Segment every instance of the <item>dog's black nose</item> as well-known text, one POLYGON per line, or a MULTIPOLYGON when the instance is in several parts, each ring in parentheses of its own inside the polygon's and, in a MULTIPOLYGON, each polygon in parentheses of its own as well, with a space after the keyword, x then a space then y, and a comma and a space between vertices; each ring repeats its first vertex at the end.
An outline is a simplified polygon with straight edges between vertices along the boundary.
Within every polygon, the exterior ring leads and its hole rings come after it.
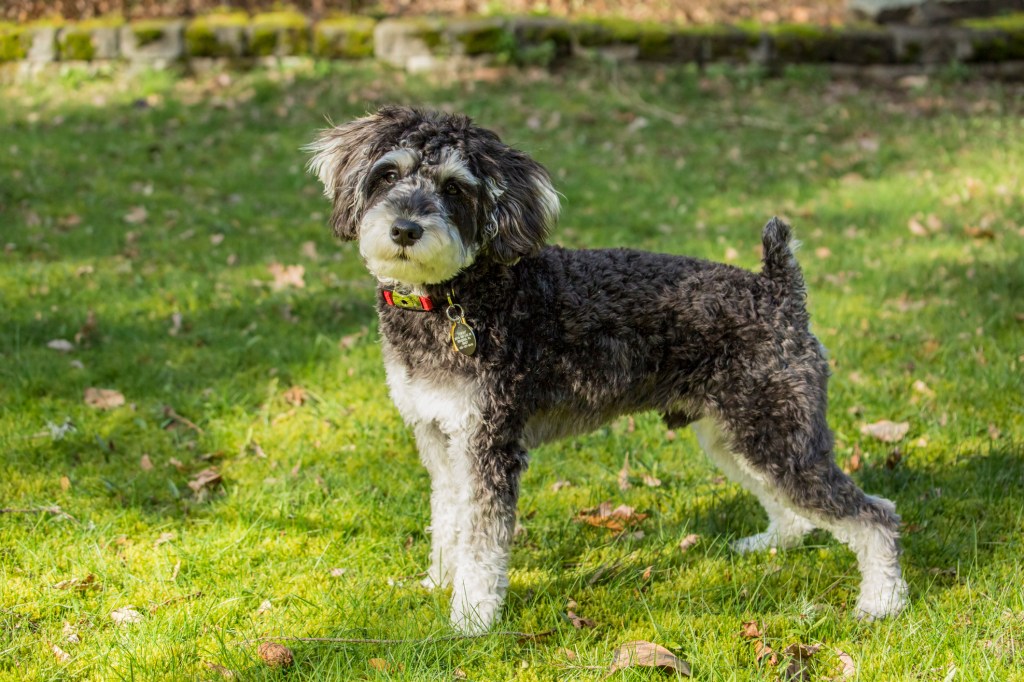
POLYGON ((415 222, 403 219, 396 219, 392 226, 390 233, 392 240, 397 244, 401 246, 408 246, 419 240, 423 233, 423 228, 415 222))

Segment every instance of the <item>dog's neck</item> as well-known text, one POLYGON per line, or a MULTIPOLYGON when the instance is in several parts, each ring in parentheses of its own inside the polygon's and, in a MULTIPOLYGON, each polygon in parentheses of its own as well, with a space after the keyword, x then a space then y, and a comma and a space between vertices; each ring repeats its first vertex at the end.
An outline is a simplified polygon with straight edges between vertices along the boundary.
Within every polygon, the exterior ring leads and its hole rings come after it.
POLYGON ((474 291, 478 290, 481 283, 491 280, 499 279, 519 262, 509 265, 498 263, 489 259, 480 259, 454 277, 444 282, 428 284, 409 284, 391 280, 378 280, 378 293, 387 301, 389 296, 384 292, 391 292, 406 296, 428 299, 436 310, 446 304, 449 296, 460 300, 466 297, 472 297, 474 291))

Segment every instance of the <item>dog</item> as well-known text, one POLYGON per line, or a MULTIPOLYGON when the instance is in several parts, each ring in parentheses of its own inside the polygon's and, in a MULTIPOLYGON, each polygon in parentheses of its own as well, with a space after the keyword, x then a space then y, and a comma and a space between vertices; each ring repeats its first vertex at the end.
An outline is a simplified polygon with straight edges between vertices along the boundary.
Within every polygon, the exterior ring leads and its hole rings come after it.
POLYGON ((899 614, 909 598, 899 561, 899 518, 891 501, 867 495, 833 463, 833 436, 826 422, 828 366, 824 349, 810 331, 804 280, 792 249, 790 227, 774 217, 763 229, 763 264, 760 274, 705 260, 625 249, 574 250, 544 245, 561 207, 546 168, 464 116, 391 106, 323 132, 308 147, 310 172, 318 177, 334 207, 329 221, 338 238, 358 241, 360 255, 378 283, 378 313, 387 383, 396 408, 415 435, 419 455, 431 478, 431 558, 425 586, 452 588, 451 623, 459 632, 485 633, 498 618, 508 584, 507 572, 521 478, 531 449, 555 439, 588 432, 623 414, 654 410, 671 429, 692 424, 702 447, 723 472, 757 497, 769 515, 766 531, 732 543, 739 553, 794 546, 813 528, 825 528, 855 552, 861 575, 857 615, 871 619, 899 614))

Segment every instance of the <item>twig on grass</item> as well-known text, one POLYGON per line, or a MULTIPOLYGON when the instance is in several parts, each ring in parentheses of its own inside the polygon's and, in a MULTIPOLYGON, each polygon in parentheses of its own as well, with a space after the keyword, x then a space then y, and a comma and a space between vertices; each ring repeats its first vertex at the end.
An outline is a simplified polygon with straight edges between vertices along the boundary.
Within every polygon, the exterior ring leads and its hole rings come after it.
POLYGON ((258 642, 271 641, 289 641, 323 643, 400 645, 405 644, 427 645, 444 642, 485 638, 486 637, 512 637, 522 640, 536 640, 553 634, 557 631, 553 629, 538 633, 532 633, 513 631, 500 631, 468 635, 451 635, 421 639, 383 639, 359 638, 307 637, 285 636, 276 637, 269 636, 246 640, 238 644, 245 645, 258 642))
POLYGON ((58 506, 51 506, 49 507, 27 508, 0 508, 0 514, 51 514, 68 519, 77 524, 80 523, 76 518, 64 511, 58 506))

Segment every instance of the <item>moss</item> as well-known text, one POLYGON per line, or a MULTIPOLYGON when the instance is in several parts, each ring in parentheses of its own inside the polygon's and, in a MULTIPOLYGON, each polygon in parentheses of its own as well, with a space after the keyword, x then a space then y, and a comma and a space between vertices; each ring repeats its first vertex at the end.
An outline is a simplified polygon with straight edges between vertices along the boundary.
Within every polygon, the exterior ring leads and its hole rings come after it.
POLYGON ((96 55, 91 33, 77 26, 72 28, 65 29, 60 35, 58 40, 60 49, 61 59, 89 61, 96 55))
POLYGON ((83 20, 73 25, 79 29, 91 31, 95 29, 106 28, 117 28, 122 26, 126 23, 124 17, 118 14, 114 14, 83 20))
POLYGON ((233 29, 240 32, 248 23, 248 15, 243 12, 224 12, 201 16, 189 23, 185 30, 184 36, 187 53, 192 56, 213 57, 222 57, 239 56, 243 49, 240 38, 235 44, 228 40, 222 40, 217 33, 226 29, 233 29))
POLYGON ((673 33, 666 27, 659 26, 644 30, 639 37, 638 46, 639 50, 638 57, 643 60, 667 60, 674 56, 675 51, 674 46, 673 33))
POLYGON ((0 23, 0 62, 21 60, 25 58, 28 52, 30 39, 30 34, 20 27, 12 24, 0 23))
POLYGON ((572 38, 570 24, 559 22, 525 23, 518 26, 516 30, 520 41, 529 44, 541 44, 550 42, 556 45, 570 45, 572 38))
POLYGON ((998 62, 1024 59, 1024 31, 1017 33, 982 33, 971 38, 972 54, 969 61, 974 62, 998 62))
POLYGON ((357 59, 372 57, 374 52, 373 35, 376 22, 366 17, 348 16, 334 16, 318 23, 314 28, 314 47, 313 51, 316 56, 328 58, 357 59))
POLYGON ((294 11, 286 10, 261 14, 254 16, 250 28, 250 48, 253 54, 260 56, 285 55, 306 55, 310 53, 310 27, 308 19, 302 14, 294 11))
POLYGON ((620 44, 638 44, 644 31, 663 28, 661 24, 644 23, 618 18, 606 18, 589 19, 573 24, 573 31, 579 44, 585 47, 599 47, 620 44))
POLYGON ((762 39, 760 30, 750 26, 739 25, 735 27, 715 26, 702 27, 689 33, 700 37, 702 42, 702 49, 699 57, 700 61, 712 61, 721 60, 746 62, 750 60, 751 54, 759 45, 762 39))
POLYGON ((987 30, 998 30, 1014 32, 1024 31, 1024 12, 1019 12, 993 17, 969 19, 961 21, 960 24, 969 28, 987 30))
POLYGON ((497 54, 511 56, 515 48, 515 37, 502 26, 491 25, 468 30, 457 35, 458 42, 462 45, 464 54, 471 56, 486 54, 497 54))
POLYGON ((136 41, 138 47, 142 47, 159 41, 164 35, 169 25, 169 22, 157 20, 145 20, 132 23, 131 29, 136 41))

